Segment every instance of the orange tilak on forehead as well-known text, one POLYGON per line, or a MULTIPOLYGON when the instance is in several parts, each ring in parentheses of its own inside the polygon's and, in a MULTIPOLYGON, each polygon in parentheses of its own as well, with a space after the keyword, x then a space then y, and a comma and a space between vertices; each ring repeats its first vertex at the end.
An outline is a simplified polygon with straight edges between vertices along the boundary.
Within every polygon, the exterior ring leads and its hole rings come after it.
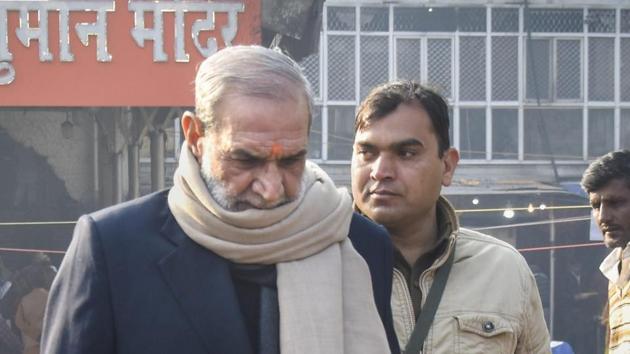
POLYGON ((279 158, 281 157, 283 153, 283 146, 277 143, 272 143, 271 150, 271 158, 279 158))

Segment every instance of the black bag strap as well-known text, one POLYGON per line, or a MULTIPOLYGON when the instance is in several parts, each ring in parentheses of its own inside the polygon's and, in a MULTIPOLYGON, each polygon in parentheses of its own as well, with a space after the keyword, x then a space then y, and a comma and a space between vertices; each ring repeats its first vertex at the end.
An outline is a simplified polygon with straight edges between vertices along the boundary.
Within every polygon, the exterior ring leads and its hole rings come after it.
POLYGON ((403 353, 408 354, 416 354, 421 352, 425 340, 431 326, 441 299, 454 259, 456 242, 453 240, 453 247, 445 264, 437 270, 434 281, 430 289, 424 306, 418 318, 415 326, 408 343, 403 353))

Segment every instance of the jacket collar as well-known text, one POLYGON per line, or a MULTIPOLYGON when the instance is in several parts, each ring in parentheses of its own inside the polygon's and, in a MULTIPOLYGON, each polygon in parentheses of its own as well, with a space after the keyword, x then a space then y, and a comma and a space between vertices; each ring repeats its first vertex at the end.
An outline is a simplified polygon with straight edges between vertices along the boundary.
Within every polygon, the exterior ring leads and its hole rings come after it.
POLYGON ((435 262, 428 268, 431 269, 442 266, 446 261, 451 252, 453 252, 459 229, 459 222, 455 210, 448 200, 444 196, 440 196, 437 202, 437 222, 439 226, 438 228, 440 231, 439 239, 446 239, 448 243, 444 252, 438 256, 435 262))
POLYGON ((188 237, 177 223, 169 210, 166 221, 161 230, 162 234, 174 244, 175 248, 158 262, 158 266, 163 277, 187 318, 203 343, 208 353, 252 353, 251 346, 243 319, 239 316, 241 312, 231 275, 228 261, 197 244, 188 237))
POLYGON ((617 247, 604 259, 599 268, 603 275, 612 283, 616 283, 619 278, 619 265, 621 261, 625 259, 630 258, 630 241, 625 248, 617 247))

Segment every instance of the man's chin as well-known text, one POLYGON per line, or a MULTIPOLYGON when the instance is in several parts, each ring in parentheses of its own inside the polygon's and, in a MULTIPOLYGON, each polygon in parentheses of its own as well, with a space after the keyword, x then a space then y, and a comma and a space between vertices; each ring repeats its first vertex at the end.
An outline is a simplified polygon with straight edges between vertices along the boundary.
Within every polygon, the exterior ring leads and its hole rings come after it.
POLYGON ((379 224, 386 225, 394 223, 395 224, 398 220, 400 214, 396 212, 390 208, 380 207, 375 207, 363 213, 375 222, 379 224))
POLYGON ((604 243, 607 248, 609 248, 613 249, 619 247, 625 248, 628 243, 630 240, 627 238, 620 235, 616 235, 615 233, 610 234, 608 232, 604 234, 604 243))

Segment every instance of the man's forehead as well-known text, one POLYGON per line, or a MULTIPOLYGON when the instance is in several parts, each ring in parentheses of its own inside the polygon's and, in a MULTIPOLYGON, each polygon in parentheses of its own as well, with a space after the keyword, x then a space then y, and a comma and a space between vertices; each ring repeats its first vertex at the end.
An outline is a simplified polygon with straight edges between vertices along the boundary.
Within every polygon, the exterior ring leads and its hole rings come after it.
POLYGON ((620 178, 621 179, 615 179, 609 182, 600 188, 596 190, 589 192, 589 199, 615 199, 627 197, 630 197, 630 187, 625 180, 620 178))

